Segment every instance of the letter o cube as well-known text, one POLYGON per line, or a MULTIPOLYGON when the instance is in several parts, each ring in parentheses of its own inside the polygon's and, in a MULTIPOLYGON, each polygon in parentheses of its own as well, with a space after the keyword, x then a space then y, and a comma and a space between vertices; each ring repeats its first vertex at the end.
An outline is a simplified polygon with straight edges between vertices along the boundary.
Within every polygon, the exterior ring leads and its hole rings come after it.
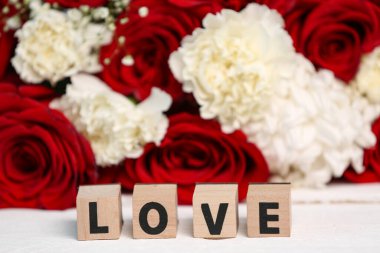
POLYGON ((134 187, 132 200, 133 212, 133 238, 138 239, 150 238, 153 239, 175 238, 177 233, 177 184, 136 184, 134 187))

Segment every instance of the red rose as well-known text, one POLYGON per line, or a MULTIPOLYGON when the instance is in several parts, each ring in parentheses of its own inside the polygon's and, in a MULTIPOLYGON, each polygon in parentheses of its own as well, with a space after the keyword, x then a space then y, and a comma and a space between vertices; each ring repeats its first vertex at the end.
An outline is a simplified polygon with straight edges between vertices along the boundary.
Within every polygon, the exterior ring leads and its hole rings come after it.
POLYGON ((279 13, 284 14, 285 14, 292 9, 297 1, 298 0, 257 0, 253 1, 259 4, 266 5, 269 7, 269 8, 277 10, 279 13))
POLYGON ((223 9, 232 9, 238 11, 239 11, 245 7, 249 2, 252 2, 252 0, 167 0, 171 3, 178 6, 185 8, 201 7, 205 14, 210 13, 210 12, 214 13, 218 12, 223 9))
POLYGON ((167 0, 173 4, 179 6, 183 8, 190 8, 197 7, 202 9, 205 14, 210 13, 215 13, 220 11, 223 9, 232 9, 238 11, 243 9, 250 3, 254 2, 259 4, 266 5, 271 8, 276 10, 282 14, 283 14, 290 10, 295 4, 296 0, 167 0))
POLYGON ((253 0, 218 0, 223 7, 223 8, 232 9, 238 11, 243 10, 241 9, 245 8, 248 3, 253 2, 253 0))
POLYGON ((23 97, 30 98, 37 101, 47 105, 51 102, 51 100, 57 97, 57 95, 52 88, 41 85, 35 85, 37 84, 29 85, 26 84, 16 85, 11 82, 2 81, 1 83, 0 81, 0 93, 11 92, 16 93, 23 97))
POLYGON ((115 34, 111 44, 102 48, 100 54, 101 61, 103 65, 102 77, 113 89, 126 95, 134 95, 139 100, 145 99, 150 93, 152 87, 157 86, 169 93, 175 99, 180 99, 183 95, 182 86, 174 78, 168 66, 168 59, 170 54, 179 47, 181 41, 184 36, 191 33, 196 27, 200 26, 203 15, 199 13, 197 8, 192 8, 184 9, 169 3, 167 0, 137 0, 131 2, 128 13, 120 16, 117 21, 115 34), (149 10, 145 13, 144 14, 144 10, 149 10))
POLYGON ((293 39, 296 49, 307 57, 316 67, 329 69, 334 72, 337 77, 347 82, 351 80, 357 72, 362 54, 370 51, 380 43, 380 8, 373 3, 367 0, 298 0, 294 7, 285 17, 287 28, 293 39))
POLYGON ((0 93, 0 207, 21 207, 55 209, 74 207, 78 184, 95 182, 95 160, 88 142, 80 135, 76 131, 67 119, 62 114, 28 98, 24 98, 13 92, 0 93))
POLYGON ((98 173, 97 184, 107 184, 118 183, 119 181, 120 174, 124 167, 124 165, 125 164, 121 163, 120 164, 112 166, 104 167, 99 167, 98 173))
POLYGON ((380 0, 368 0, 370 1, 379 6, 380 6, 380 0))
POLYGON ((0 0, 0 9, 1 7, 0 16, 0 23, 1 23, 5 24, 6 20, 7 19, 16 15, 19 15, 24 21, 25 15, 28 13, 25 13, 25 9, 21 4, 21 9, 19 3, 16 3, 19 1, 5 0, 0 0))
POLYGON ((18 2, 19 1, 0 0, 0 80, 3 80, 9 74, 7 70, 10 65, 10 60, 13 54, 15 46, 17 41, 14 35, 14 30, 10 30, 10 28, 6 26, 8 20, 17 16, 20 22, 23 23, 28 19, 29 13, 27 9, 21 5, 21 9, 18 2))
POLYGON ((345 178, 353 182, 358 183, 376 182, 380 182, 380 117, 372 124, 372 130, 377 138, 377 142, 375 146, 364 151, 364 160, 363 162, 365 169, 364 173, 358 174, 352 169, 347 170, 344 175, 345 178))
POLYGON ((1 25, 0 28, 0 56, 1 54, 0 61, 0 79, 1 79, 5 76, 7 68, 8 68, 13 51, 14 46, 15 44, 15 40, 12 32, 5 32, 3 31, 1 25))
POLYGON ((170 118, 170 127, 162 143, 159 148, 152 144, 147 146, 143 155, 139 158, 135 160, 131 159, 126 160, 125 167, 119 174, 118 179, 126 189, 132 189, 135 183, 139 182, 146 183, 178 183, 179 203, 186 204, 190 204, 192 200, 192 196, 194 188, 196 182, 235 182, 239 183, 239 200, 244 199, 247 191, 248 183, 253 181, 258 182, 263 182, 268 179, 269 173, 266 161, 258 148, 253 144, 248 143, 245 136, 242 132, 238 132, 228 135, 222 132, 218 123, 214 121, 203 120, 199 116, 182 113, 175 115, 170 118))
MULTIPOLYGON (((5 29, 5 17, 1 16, 1 14, 0 15, 0 81, 5 76, 6 72, 7 69, 10 64, 10 59, 13 53, 14 45, 15 47, 16 40, 14 36, 14 33, 11 31, 6 32, 4 29, 5 29)), ((1 9, 0 8, 0 13, 1 13, 1 9)))
POLYGON ((63 7, 70 8, 76 8, 81 6, 86 5, 90 7, 98 7, 107 4, 108 0, 45 0, 45 2, 50 3, 56 3, 63 7))

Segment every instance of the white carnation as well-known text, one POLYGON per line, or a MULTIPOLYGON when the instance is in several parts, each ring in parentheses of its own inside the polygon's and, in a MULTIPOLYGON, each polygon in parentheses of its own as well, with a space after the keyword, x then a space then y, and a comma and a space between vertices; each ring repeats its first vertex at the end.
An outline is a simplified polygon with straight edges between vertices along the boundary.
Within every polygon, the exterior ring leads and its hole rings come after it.
POLYGON ((362 57, 360 68, 355 78, 351 84, 358 89, 360 93, 367 97, 372 103, 380 103, 380 47, 377 47, 374 51, 362 57))
POLYGON ((316 72, 312 64, 302 56, 295 53, 290 37, 283 28, 283 21, 277 13, 257 4, 251 4, 240 13, 225 9, 220 14, 207 16, 204 21, 204 29, 198 29, 192 35, 184 39, 178 51, 172 54, 169 63, 176 78, 183 83, 184 90, 193 93, 201 108, 202 118, 217 118, 221 124, 224 131, 229 132, 235 129, 241 129, 247 134, 248 138, 260 148, 266 158, 275 181, 290 181, 297 185, 319 187, 324 185, 334 177, 340 177, 351 163, 358 172, 362 171, 363 148, 371 146, 377 141, 371 130, 371 123, 378 113, 379 109, 369 105, 360 95, 341 83, 328 71, 316 72))
POLYGON ((323 70, 317 73, 312 69, 304 67, 310 66, 306 59, 299 57, 298 61, 299 67, 297 73, 294 73, 294 82, 284 83, 287 88, 287 92, 278 92, 273 96, 262 120, 252 122, 243 127, 243 131, 247 133, 250 140, 260 147, 270 166, 274 181, 292 181, 295 185, 321 187, 327 183, 334 177, 340 177, 351 163, 358 173, 363 172, 363 148, 369 147, 375 144, 376 139, 371 130, 371 123, 378 116, 379 108, 370 105, 358 94, 337 80, 330 71, 323 70))
POLYGON ((32 83, 39 83, 45 80, 49 81, 54 85, 57 81, 82 71, 92 73, 97 72, 101 70, 101 66, 98 61, 98 49, 103 45, 110 41, 112 34, 104 25, 91 23, 89 17, 81 17, 73 19, 73 15, 42 7, 36 9, 33 18, 24 24, 22 28, 15 33, 19 41, 14 58, 12 60, 13 65, 23 80, 32 83))
POLYGON ((70 119, 80 133, 81 133, 88 139, 95 154, 97 164, 103 166, 114 165, 119 163, 125 158, 136 158, 141 155, 145 144, 153 142, 158 145, 166 133, 168 125, 168 120, 163 113, 171 106, 171 97, 158 89, 153 89, 151 96, 141 103, 137 105, 133 104, 130 100, 122 95, 111 90, 99 79, 89 75, 81 74, 72 77, 72 84, 67 87, 66 95, 53 101, 50 106, 63 112, 68 119, 70 119))
POLYGON ((282 78, 288 76, 289 70, 292 66, 294 51, 290 37, 284 29, 284 23, 280 15, 266 7, 255 4, 251 4, 239 13, 232 10, 224 10, 218 15, 208 14, 203 22, 204 29, 200 28, 195 30, 191 36, 185 37, 180 48, 170 56, 169 63, 174 76, 184 84, 183 89, 187 92, 192 92, 201 107, 201 114, 205 119, 218 117, 225 131, 230 132, 239 128, 253 118, 261 118, 263 109, 268 103, 272 94, 273 86, 280 84, 282 78))

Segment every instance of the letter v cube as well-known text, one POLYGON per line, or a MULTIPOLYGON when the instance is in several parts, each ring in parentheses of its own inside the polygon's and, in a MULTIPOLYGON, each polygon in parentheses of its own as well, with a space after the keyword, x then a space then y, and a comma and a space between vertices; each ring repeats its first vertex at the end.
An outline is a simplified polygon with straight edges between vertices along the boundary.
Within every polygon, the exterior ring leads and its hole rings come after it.
POLYGON ((196 185, 193 197, 193 227, 194 237, 214 239, 223 238, 231 238, 236 237, 238 225, 238 185, 233 183, 221 183, 219 184, 198 184, 196 185))

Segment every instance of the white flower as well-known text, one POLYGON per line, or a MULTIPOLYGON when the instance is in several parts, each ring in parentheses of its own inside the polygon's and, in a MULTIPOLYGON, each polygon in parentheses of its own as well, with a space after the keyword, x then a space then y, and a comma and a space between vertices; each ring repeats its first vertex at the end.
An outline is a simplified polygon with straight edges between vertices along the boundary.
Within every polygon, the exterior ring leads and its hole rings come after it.
POLYGON ((342 84, 328 71, 317 72, 310 62, 294 51, 290 37, 283 27, 283 21, 277 13, 257 4, 251 4, 240 13, 225 9, 220 14, 207 16, 204 21, 204 29, 197 29, 194 33, 183 40, 182 45, 171 57, 169 63, 175 77, 183 83, 183 89, 188 92, 192 92, 201 107, 201 117, 206 118, 217 118, 226 133, 239 128, 246 133, 250 141, 255 143, 262 151, 269 165, 274 181, 290 181, 297 185, 319 187, 324 185, 334 177, 340 177, 351 163, 358 172, 362 171, 363 148, 372 146, 376 140, 371 130, 371 123, 378 114, 379 109, 370 105, 356 92, 342 84))
POLYGON ((94 8, 92 11, 92 15, 94 19, 98 20, 105 19, 110 15, 109 10, 108 8, 104 7, 97 7, 99 8, 94 8))
POLYGON ((34 18, 25 23, 23 27, 15 33, 19 40, 16 50, 16 55, 12 60, 12 64, 23 80, 33 83, 38 83, 46 80, 50 81, 53 85, 62 78, 67 77, 82 71, 93 73, 101 70, 101 66, 98 61, 98 50, 100 46, 109 42, 113 34, 103 25, 91 23, 89 17, 84 17, 73 19, 73 15, 46 8, 46 5, 35 9, 34 18))
POLYGON ((15 30, 20 28, 21 26, 21 19, 19 15, 15 15, 6 20, 6 24, 5 27, 6 29, 15 30))
POLYGON ((265 112, 263 119, 251 122, 243 127, 243 131, 249 136, 250 141, 254 142, 261 150, 266 158, 271 169, 274 181, 291 181, 296 185, 305 186, 320 187, 326 184, 334 177, 341 177, 346 168, 351 164, 358 173, 363 171, 363 149, 375 145, 376 139, 371 130, 371 123, 378 116, 379 108, 371 105, 357 93, 337 80, 330 71, 324 70, 316 73, 307 60, 300 56, 297 60, 299 66, 292 82, 283 82, 287 92, 281 91, 271 98, 268 108, 265 112))
POLYGON ((272 94, 273 86, 280 84, 283 77, 287 77, 292 64, 294 53, 291 38, 284 29, 284 23, 280 15, 266 7, 255 4, 251 4, 239 13, 232 10, 224 10, 218 15, 208 14, 203 22, 204 29, 200 28, 195 30, 191 36, 185 37, 180 48, 171 55, 169 62, 172 72, 177 79, 182 82, 184 91, 193 93, 201 108, 201 114, 205 119, 218 117, 225 131, 230 132, 241 127, 241 125, 246 123, 252 118, 258 118, 262 116, 260 112, 266 107, 272 94))
POLYGON ((358 89, 360 93, 367 97, 372 103, 380 103, 380 47, 377 47, 374 51, 367 55, 363 56, 361 61, 360 68, 355 78, 351 84, 358 89))
POLYGON ((167 94, 157 89, 153 89, 151 96, 136 106, 127 98, 122 95, 111 90, 99 79, 89 75, 81 74, 72 77, 72 84, 67 87, 66 95, 53 101, 50 106, 63 112, 70 121, 74 124, 78 131, 88 139, 95 154, 97 164, 103 166, 114 165, 119 163, 125 158, 136 158, 140 156, 146 143, 154 142, 158 145, 166 133, 168 125, 168 120, 163 113, 171 106, 171 97, 167 94))

